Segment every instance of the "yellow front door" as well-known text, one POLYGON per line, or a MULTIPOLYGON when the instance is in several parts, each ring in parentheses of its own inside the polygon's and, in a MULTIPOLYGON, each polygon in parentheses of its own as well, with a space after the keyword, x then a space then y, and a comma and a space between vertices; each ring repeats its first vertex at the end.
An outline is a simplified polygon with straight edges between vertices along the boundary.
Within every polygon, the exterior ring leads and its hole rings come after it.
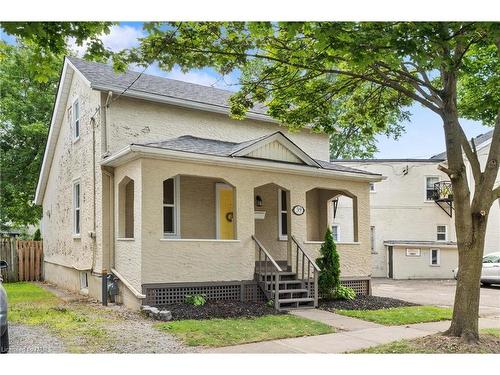
POLYGON ((234 239, 234 222, 235 218, 234 211, 234 202, 233 189, 231 186, 224 184, 217 184, 218 204, 218 239, 229 240, 234 239))

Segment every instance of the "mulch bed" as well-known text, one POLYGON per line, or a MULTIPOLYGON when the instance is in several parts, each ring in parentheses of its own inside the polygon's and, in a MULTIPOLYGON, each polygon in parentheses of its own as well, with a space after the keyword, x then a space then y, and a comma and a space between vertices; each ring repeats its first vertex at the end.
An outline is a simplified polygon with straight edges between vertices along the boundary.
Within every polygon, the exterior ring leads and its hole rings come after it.
POLYGON ((271 307, 262 302, 220 301, 216 301, 208 300, 204 306, 195 306, 185 303, 179 303, 162 306, 162 308, 171 311, 173 320, 194 319, 196 320, 222 318, 220 319, 231 318, 248 318, 280 314, 271 307))
POLYGON ((319 304, 319 308, 327 311, 344 310, 373 310, 409 306, 419 306, 416 304, 397 299, 383 297, 358 295, 353 301, 343 300, 320 300, 319 304))
POLYGON ((417 352, 448 353, 500 353, 500 338, 490 335, 480 335, 480 340, 478 344, 466 344, 461 338, 445 336, 437 334, 439 335, 433 335, 409 341, 413 351, 417 352))

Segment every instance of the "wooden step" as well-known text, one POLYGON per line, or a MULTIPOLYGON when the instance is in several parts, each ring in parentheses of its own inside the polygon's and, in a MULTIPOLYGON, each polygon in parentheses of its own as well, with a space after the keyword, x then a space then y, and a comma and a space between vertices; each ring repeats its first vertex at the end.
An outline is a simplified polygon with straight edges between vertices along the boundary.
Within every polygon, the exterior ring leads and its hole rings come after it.
POLYGON ((279 299, 280 306, 281 304, 294 303, 299 303, 310 302, 314 302, 314 298, 310 297, 304 297, 300 298, 283 299, 279 299))
MULTIPOLYGON (((297 293, 306 293, 309 291, 306 289, 283 289, 278 291, 278 294, 297 293)), ((272 291, 273 295, 275 293, 274 290, 272 291)))
MULTIPOLYGON (((279 290, 285 290, 288 285, 298 285, 302 286, 302 281, 298 280, 279 280, 278 283, 279 284, 278 286, 279 290), (282 289, 282 287, 286 287, 285 288, 282 289)), ((275 286, 275 281, 265 281, 266 286, 268 290, 270 290, 268 289, 274 290, 275 286), (268 287, 271 286, 271 288, 268 287)))

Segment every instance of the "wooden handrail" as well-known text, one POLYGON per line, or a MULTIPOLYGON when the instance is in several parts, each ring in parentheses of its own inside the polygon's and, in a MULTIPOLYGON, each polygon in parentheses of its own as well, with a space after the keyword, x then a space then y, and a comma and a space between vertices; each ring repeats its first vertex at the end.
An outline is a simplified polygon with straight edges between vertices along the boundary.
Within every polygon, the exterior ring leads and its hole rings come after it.
POLYGON ((277 264, 270 254, 260 242, 254 235, 252 235, 252 239, 255 241, 258 246, 264 253, 269 259, 278 272, 282 272, 282 271, 281 267, 277 264))
POLYGON ((320 270, 319 266, 315 263, 315 261, 311 259, 309 255, 305 252, 298 242, 298 240, 292 235, 291 237, 294 243, 295 243, 302 253, 309 261, 312 265, 316 271, 320 271, 320 270))

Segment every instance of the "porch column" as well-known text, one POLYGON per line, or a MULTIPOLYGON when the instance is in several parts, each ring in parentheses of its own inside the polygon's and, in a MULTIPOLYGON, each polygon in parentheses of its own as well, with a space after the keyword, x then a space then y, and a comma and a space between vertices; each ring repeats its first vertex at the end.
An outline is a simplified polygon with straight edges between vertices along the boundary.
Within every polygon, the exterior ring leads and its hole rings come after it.
MULTIPOLYGON (((307 211, 306 202, 306 193, 305 189, 297 185, 290 189, 290 218, 291 228, 289 229, 289 233, 295 236, 299 242, 301 242, 307 239, 307 234, 306 211, 301 215, 297 215, 292 212, 292 208, 297 205, 304 207, 307 211)), ((291 253, 291 243, 290 244, 290 255, 291 253)), ((288 241, 291 241, 291 236, 288 241)))
POLYGON ((291 197, 291 191, 286 191, 286 204, 288 209, 287 211, 288 215, 287 220, 287 234, 288 232, 287 241, 287 266, 290 267, 292 266, 292 240, 291 236, 293 235, 292 228, 292 218, 293 212, 292 214, 291 197))

